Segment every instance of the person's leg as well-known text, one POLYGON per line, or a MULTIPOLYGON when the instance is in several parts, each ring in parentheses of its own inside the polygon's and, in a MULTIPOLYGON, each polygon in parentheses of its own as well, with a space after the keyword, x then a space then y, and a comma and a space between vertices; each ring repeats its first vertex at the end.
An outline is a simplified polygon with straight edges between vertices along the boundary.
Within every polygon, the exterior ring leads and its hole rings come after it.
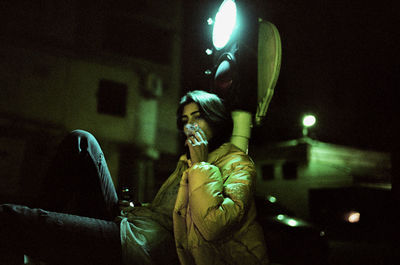
POLYGON ((50 264, 97 264, 111 265, 114 264, 121 264, 121 250, 119 226, 115 222, 65 214, 45 211, 40 209, 33 209, 23 206, 10 204, 0 205, 0 264, 22 264, 23 258, 20 256, 16 262, 14 253, 23 253, 29 256, 50 264))
POLYGON ((61 143, 45 178, 44 184, 39 206, 51 211, 60 212, 108 220, 112 220, 118 213, 118 198, 102 151, 97 141, 93 135, 83 130, 74 130, 61 143))

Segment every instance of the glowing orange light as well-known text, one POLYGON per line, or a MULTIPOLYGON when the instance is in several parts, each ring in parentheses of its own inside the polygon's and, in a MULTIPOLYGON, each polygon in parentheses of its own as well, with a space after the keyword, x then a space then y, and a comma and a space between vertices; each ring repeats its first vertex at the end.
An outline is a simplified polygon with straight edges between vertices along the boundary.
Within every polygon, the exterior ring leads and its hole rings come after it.
POLYGON ((346 216, 346 220, 351 223, 356 223, 360 221, 360 213, 355 211, 353 211, 349 212, 346 216))

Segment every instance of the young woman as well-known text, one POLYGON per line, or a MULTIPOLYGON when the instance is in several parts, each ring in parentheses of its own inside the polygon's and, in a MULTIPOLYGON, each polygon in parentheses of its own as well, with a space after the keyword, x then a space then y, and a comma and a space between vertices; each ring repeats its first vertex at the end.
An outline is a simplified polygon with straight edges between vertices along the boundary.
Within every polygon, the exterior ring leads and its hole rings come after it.
POLYGON ((256 173, 252 160, 243 152, 229 142, 232 132, 232 122, 230 113, 226 111, 221 101, 217 96, 200 91, 194 91, 187 94, 181 101, 178 111, 178 128, 186 124, 193 124, 199 127, 197 132, 188 134, 187 144, 189 148, 190 158, 188 162, 188 167, 183 173, 180 180, 180 185, 173 213, 174 234, 177 251, 181 264, 267 264, 267 259, 262 230, 255 220, 256 212, 253 197, 256 173))
POLYGON ((162 186, 151 204, 140 207, 125 207, 120 213, 117 209, 118 201, 101 149, 92 135, 83 131, 74 131, 62 143, 54 163, 46 185, 49 195, 46 201, 51 202, 47 207, 50 211, 9 204, 0 206, 0 259, 11 256, 6 254, 18 251, 48 262, 59 264, 205 264, 268 264, 261 227, 255 222, 256 212, 253 198, 255 173, 254 164, 247 155, 229 142, 232 131, 232 122, 230 114, 216 95, 201 91, 193 91, 186 94, 181 100, 177 113, 177 128, 182 131, 187 152, 181 156, 175 170, 162 186))

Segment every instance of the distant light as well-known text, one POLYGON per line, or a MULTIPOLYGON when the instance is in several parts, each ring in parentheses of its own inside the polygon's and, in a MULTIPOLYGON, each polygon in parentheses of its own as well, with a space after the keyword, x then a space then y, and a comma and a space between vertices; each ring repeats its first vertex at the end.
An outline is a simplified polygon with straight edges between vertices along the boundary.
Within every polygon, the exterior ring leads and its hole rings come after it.
POLYGON ((210 55, 214 52, 210 49, 206 49, 206 51, 205 51, 207 55, 210 55))
POLYGON ((288 223, 288 225, 293 227, 297 225, 299 223, 295 220, 292 219, 288 220, 287 225, 288 223))
POLYGON ((294 227, 299 225, 300 224, 299 221, 294 220, 296 219, 291 218, 288 216, 284 214, 280 214, 276 216, 276 219, 289 226, 294 227))
POLYGON ((207 70, 206 69, 204 73, 207 75, 211 75, 212 73, 212 71, 208 69, 207 70))
POLYGON ((128 204, 132 207, 134 207, 134 203, 132 202, 131 202, 128 204))
POLYGON ((350 223, 356 223, 360 221, 360 213, 355 211, 353 211, 349 212, 346 216, 346 221, 348 221, 350 223))
POLYGON ((306 127, 310 127, 314 125, 316 123, 316 119, 314 115, 306 115, 303 119, 303 125, 306 127))
POLYGON ((321 237, 325 236, 325 232, 323 231, 321 231, 320 234, 321 237))
POLYGON ((212 18, 208 18, 207 23, 209 24, 207 25, 212 25, 214 22, 212 18))
POLYGON ((224 0, 219 9, 216 15, 215 20, 213 31, 213 35, 212 37, 214 46, 218 50, 222 49, 229 41, 231 35, 235 27, 236 23, 236 5, 234 1, 230 0, 224 0))
POLYGON ((275 203, 277 201, 276 197, 272 196, 268 195, 270 196, 267 196, 268 201, 272 203, 275 203))

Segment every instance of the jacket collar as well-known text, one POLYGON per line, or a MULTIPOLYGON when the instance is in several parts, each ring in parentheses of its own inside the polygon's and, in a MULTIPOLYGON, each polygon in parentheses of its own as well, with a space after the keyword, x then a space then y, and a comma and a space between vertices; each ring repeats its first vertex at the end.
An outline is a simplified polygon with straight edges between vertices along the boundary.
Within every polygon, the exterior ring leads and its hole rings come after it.
POLYGON ((228 142, 221 145, 221 146, 210 153, 209 153, 207 162, 213 164, 217 161, 222 157, 223 157, 229 153, 233 150, 235 150, 236 152, 237 148, 231 143, 228 142))

